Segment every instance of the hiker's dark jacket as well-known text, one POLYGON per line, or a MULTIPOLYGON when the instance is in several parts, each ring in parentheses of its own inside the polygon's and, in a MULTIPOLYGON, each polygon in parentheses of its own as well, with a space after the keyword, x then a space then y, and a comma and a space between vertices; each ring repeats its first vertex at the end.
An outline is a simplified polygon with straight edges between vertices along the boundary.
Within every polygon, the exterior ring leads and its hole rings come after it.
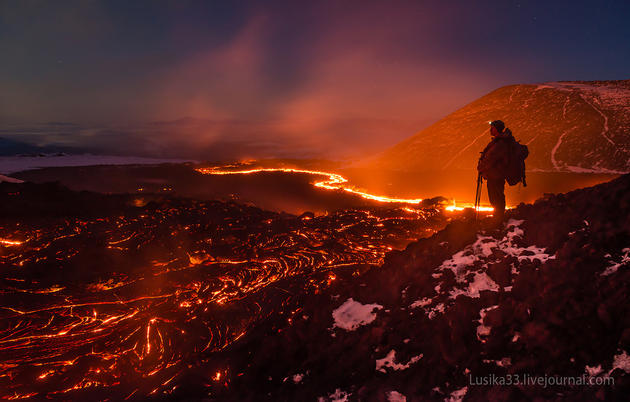
POLYGON ((478 163, 477 170, 486 180, 496 180, 505 179, 510 160, 510 143, 515 140, 509 129, 505 129, 504 132, 493 138, 483 151, 478 163))

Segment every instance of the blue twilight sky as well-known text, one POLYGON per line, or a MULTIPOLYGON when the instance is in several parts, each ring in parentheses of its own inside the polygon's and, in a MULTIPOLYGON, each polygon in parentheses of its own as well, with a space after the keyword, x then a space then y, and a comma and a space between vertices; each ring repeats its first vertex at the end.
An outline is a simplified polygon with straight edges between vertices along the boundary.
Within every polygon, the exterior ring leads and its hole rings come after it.
POLYGON ((212 149, 247 144, 248 153, 256 157, 257 150, 285 147, 289 154, 346 154, 372 152, 404 138, 471 101, 503 85, 561 80, 609 80, 630 78, 630 2, 624 1, 136 1, 58 1, 0 0, 0 136, 43 145, 58 144, 108 150, 138 149, 140 153, 186 156, 212 149))

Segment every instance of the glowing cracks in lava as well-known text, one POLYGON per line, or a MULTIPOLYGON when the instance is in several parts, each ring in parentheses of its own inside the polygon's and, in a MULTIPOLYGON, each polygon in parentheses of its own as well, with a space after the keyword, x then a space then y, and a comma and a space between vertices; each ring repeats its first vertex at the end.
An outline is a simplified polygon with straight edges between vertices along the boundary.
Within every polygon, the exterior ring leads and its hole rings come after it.
POLYGON ((148 325, 147 323, 146 336, 146 355, 150 354, 151 350, 150 333, 151 328, 151 324, 153 324, 156 322, 156 318, 151 318, 153 319, 150 319, 148 325))
POLYGON ((23 244, 23 242, 22 241, 12 240, 1 238, 0 239, 0 245, 7 246, 18 246, 23 244))
MULTIPOLYGON (((87 388, 99 388, 95 393, 139 399, 152 393, 168 395, 179 385, 176 381, 191 357, 195 363, 201 350, 216 353, 247 336, 245 331, 234 333, 233 328, 246 327, 280 308, 293 294, 275 284, 282 279, 305 274, 304 286, 316 292, 340 278, 331 270, 340 267, 382 263, 386 252, 426 234, 426 218, 439 214, 436 210, 425 211, 418 205, 395 205, 393 218, 392 211, 348 210, 321 216, 305 215, 308 223, 293 218, 287 231, 277 229, 273 223, 286 218, 228 203, 194 201, 174 207, 167 202, 150 214, 142 213, 83 221, 73 217, 45 226, 6 227, 0 237, 0 265, 6 263, 37 270, 51 263, 74 270, 74 261, 52 260, 56 256, 67 256, 69 249, 81 250, 94 244, 82 241, 96 233, 104 240, 97 244, 104 249, 115 247, 121 250, 150 250, 167 239, 178 245, 177 250, 139 258, 134 255, 122 261, 131 268, 123 274, 114 270, 106 277, 107 261, 100 261, 98 274, 85 276, 83 288, 74 287, 75 279, 59 277, 60 284, 48 285, 27 282, 29 272, 10 273, 16 305, 7 304, 1 306, 7 325, 0 341, 0 347, 12 360, 1 365, 0 376, 12 381, 13 390, 0 389, 0 399, 30 397, 60 399, 78 399, 76 392, 93 392, 87 388), (236 303, 270 285, 278 290, 277 304, 255 304, 251 314, 240 318, 226 315, 230 325, 211 311, 223 304, 236 303), (196 222, 205 221, 209 207, 217 207, 216 225, 220 230, 210 232, 196 222), (259 235, 242 239, 236 235, 244 224, 259 235), (231 252, 223 251, 223 239, 227 239, 231 252), (321 247, 332 240, 340 247, 321 247), (39 392, 29 394, 35 385, 39 392), (198 240, 191 244, 191 236, 198 240)), ((207 382, 214 386, 228 386, 232 375, 228 367, 212 367, 207 373, 207 382)), ((321 176, 303 176, 314 181, 330 178, 321 176)))
POLYGON ((327 180, 317 181, 312 184, 317 187, 329 190, 340 190, 357 195, 365 199, 381 202, 394 203, 419 204, 423 199, 412 199, 392 198, 384 196, 379 196, 360 191, 347 185, 348 179, 338 174, 326 172, 289 168, 258 168, 246 170, 223 170, 216 167, 214 168, 200 168, 196 169, 199 173, 217 175, 240 174, 247 174, 263 172, 277 172, 302 173, 320 176, 327 176, 327 180))

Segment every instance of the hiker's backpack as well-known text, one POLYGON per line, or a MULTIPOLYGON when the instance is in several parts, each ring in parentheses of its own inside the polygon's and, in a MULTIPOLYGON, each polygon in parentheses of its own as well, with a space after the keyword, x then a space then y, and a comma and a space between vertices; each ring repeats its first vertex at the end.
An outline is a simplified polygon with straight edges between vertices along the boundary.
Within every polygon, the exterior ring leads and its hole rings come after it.
POLYGON ((506 173, 506 180, 512 187, 522 181, 523 185, 527 187, 525 173, 525 160, 529 155, 528 147, 515 140, 510 142, 509 155, 509 164, 506 173))

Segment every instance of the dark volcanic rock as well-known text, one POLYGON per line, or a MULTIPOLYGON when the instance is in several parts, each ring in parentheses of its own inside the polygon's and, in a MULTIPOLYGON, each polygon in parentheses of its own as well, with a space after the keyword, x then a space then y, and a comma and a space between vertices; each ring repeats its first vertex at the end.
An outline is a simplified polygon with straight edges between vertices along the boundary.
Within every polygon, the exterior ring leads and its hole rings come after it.
POLYGON ((403 251, 389 253, 383 266, 372 269, 362 275, 343 280, 317 295, 306 297, 288 324, 268 323, 249 333, 222 356, 219 364, 230 368, 229 387, 217 390, 217 398, 250 400, 333 399, 349 395, 351 400, 387 400, 393 390, 412 400, 567 400, 624 399, 630 383, 630 256, 630 174, 611 182, 547 199, 509 211, 504 229, 495 233, 485 233, 472 221, 456 221, 431 237, 411 244, 403 251), (375 320, 350 331, 335 326, 333 312, 351 298, 363 304, 377 303, 383 307, 373 311, 375 320), (549 380, 566 382, 562 385, 550 384, 549 380), (580 380, 582 385, 565 385, 580 380), (547 381, 547 387, 535 381, 547 381))

